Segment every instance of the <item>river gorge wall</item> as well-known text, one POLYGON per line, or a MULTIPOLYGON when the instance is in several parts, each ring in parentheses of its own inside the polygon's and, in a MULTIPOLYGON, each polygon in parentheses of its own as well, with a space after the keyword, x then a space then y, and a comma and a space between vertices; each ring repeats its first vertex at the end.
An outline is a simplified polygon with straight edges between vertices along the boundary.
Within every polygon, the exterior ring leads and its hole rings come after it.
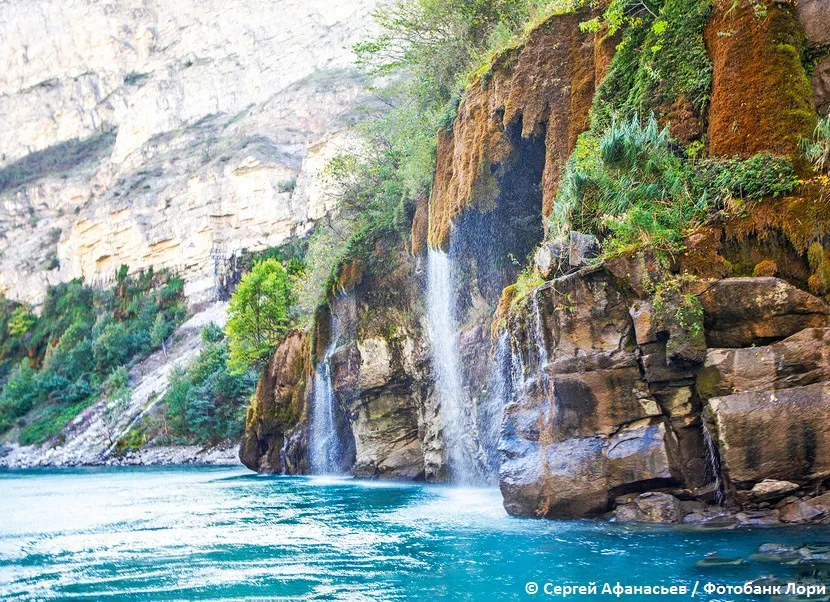
POLYGON ((253 471, 294 474, 310 472, 320 362, 329 367, 334 429, 343 449, 336 471, 366 477, 500 484, 507 511, 516 516, 567 518, 601 515, 616 508, 617 520, 722 521, 727 507, 742 524, 823 520, 830 516, 824 492, 830 472, 830 385, 827 343, 830 331, 826 275, 830 194, 825 179, 813 177, 800 161, 800 139, 810 137, 816 114, 828 111, 827 55, 805 68, 797 53, 827 48, 828 2, 764 3, 762 17, 750 3, 712 5, 702 35, 712 68, 711 92, 703 109, 680 96, 658 107, 657 116, 678 140, 705 145, 711 156, 745 156, 764 151, 791 158, 802 179, 796 192, 750 205, 743 213, 708 222, 686 237, 683 252, 666 257, 647 250, 599 256, 599 240, 573 231, 564 239, 552 236, 549 221, 562 176, 580 134, 590 128, 593 109, 621 39, 579 26, 594 15, 586 11, 552 17, 535 29, 522 46, 502 52, 465 92, 452 128, 438 134, 437 164, 431 197, 421 199, 411 216, 411 235, 380 238, 369 255, 347 259, 311 333, 295 333, 277 350, 249 409, 239 457, 253 471), (522 285, 523 257, 532 257, 533 285, 522 285))
POLYGON ((0 147, 0 292, 11 299, 38 304, 48 285, 77 278, 103 285, 109 283, 122 263, 132 270, 168 268, 185 277, 187 298, 195 304, 221 297, 235 277, 235 259, 245 253, 271 247, 304 233, 332 206, 317 177, 329 157, 354 143, 350 131, 371 104, 364 79, 354 68, 351 46, 366 35, 373 0, 287 0, 277 3, 191 1, 171 3, 135 1, 112 2, 56 1, 35 3, 14 0, 0 5, 0 113, 5 131, 0 147))

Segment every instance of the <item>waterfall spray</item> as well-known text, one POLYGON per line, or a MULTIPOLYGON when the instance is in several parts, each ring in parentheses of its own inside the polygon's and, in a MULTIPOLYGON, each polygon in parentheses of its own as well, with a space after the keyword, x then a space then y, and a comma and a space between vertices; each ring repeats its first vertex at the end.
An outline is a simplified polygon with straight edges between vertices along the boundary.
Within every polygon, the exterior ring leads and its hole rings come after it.
POLYGON ((465 412, 465 393, 460 365, 459 346, 455 313, 455 302, 453 268, 450 256, 437 249, 430 249, 428 254, 426 302, 428 329, 432 366, 444 430, 444 442, 451 481, 471 484, 478 480, 478 472, 466 444, 470 434, 470 425, 465 412))
POLYGON ((338 474, 344 472, 343 462, 347 451, 345 442, 342 440, 340 426, 343 422, 334 389, 331 366, 331 360, 338 346, 344 338, 348 339, 353 333, 355 317, 354 297, 344 296, 332 300, 331 339, 323 357, 316 367, 311 408, 309 440, 309 460, 313 474, 338 474))

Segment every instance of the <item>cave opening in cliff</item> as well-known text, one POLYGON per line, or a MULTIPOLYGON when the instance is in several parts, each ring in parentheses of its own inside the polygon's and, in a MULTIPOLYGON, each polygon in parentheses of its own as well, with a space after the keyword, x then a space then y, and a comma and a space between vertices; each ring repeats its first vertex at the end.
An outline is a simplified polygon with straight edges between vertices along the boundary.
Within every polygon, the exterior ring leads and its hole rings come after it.
MULTIPOLYGON (((478 292, 491 304, 498 302, 504 287, 515 281, 523 266, 527 265, 529 256, 544 236, 542 209, 542 180, 546 152, 544 127, 536 136, 522 137, 522 122, 520 118, 505 130, 514 151, 504 161, 490 165, 491 172, 498 174, 498 193, 494 209, 489 211, 471 210, 462 215, 453 228, 450 246, 450 255, 460 267, 464 282, 476 281, 478 292)), ((462 294, 459 301, 463 306, 472 301, 462 294)))

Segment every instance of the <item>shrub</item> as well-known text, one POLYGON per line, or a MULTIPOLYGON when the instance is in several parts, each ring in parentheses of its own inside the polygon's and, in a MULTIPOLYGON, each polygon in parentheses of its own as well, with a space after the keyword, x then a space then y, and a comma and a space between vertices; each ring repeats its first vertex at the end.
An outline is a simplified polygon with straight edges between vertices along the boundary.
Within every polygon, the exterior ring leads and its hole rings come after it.
MULTIPOLYGON (((176 441, 184 443, 214 444, 241 436, 244 426, 244 413, 257 381, 257 372, 251 369, 241 374, 231 373, 228 369, 229 350, 227 341, 208 342, 197 358, 186 370, 178 369, 172 374, 170 387, 163 401, 164 412, 176 441)), ((202 330, 203 340, 213 338, 217 330, 209 326, 202 330)))
POLYGON ((679 145, 670 137, 668 127, 660 128, 653 114, 642 126, 636 117, 628 121, 614 122, 599 137, 590 132, 582 134, 569 161, 551 213, 549 230, 554 237, 563 238, 570 229, 594 233, 604 238, 605 250, 612 252, 633 247, 648 247, 669 251, 678 250, 687 230, 701 223, 711 212, 723 209, 730 199, 757 199, 785 194, 799 185, 792 164, 788 159, 763 153, 744 160, 739 157, 723 159, 697 159, 682 152, 679 145))
POLYGON ((804 142, 805 155, 817 171, 825 173, 830 173, 830 115, 819 120, 814 132, 812 140, 804 142))
POLYGON ((0 304, 0 323, 5 326, 0 335, 0 366, 9 366, 8 378, 0 389, 0 432, 6 431, 17 422, 25 423, 21 433, 21 441, 42 442, 44 437, 56 435, 76 413, 88 405, 100 394, 115 395, 111 389, 118 383, 120 388, 126 390, 126 365, 150 352, 153 331, 170 333, 184 317, 180 281, 164 273, 157 275, 151 271, 131 277, 124 266, 119 272, 115 290, 98 290, 76 281, 49 288, 38 318, 27 307, 3 300, 0 304))

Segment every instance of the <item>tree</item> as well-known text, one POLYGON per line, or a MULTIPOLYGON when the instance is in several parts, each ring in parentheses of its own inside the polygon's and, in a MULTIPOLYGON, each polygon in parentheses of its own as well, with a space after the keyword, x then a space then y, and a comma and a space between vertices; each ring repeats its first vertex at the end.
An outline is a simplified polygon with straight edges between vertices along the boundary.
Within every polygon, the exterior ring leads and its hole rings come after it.
POLYGON ((295 301, 292 289, 292 278, 282 264, 275 259, 267 259, 254 265, 251 271, 243 277, 232 296, 229 306, 226 331, 229 341, 230 352, 228 365, 232 373, 239 374, 247 371, 250 367, 263 364, 268 358, 289 329, 291 323, 290 310, 295 301))

